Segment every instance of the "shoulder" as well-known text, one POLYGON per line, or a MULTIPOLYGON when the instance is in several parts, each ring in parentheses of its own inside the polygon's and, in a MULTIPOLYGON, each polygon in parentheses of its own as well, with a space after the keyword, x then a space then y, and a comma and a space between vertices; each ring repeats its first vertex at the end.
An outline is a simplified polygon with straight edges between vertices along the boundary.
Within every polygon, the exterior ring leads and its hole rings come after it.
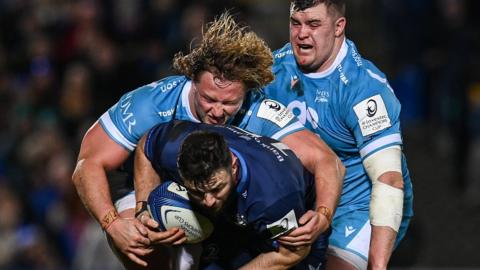
POLYGON ((273 66, 272 68, 274 73, 276 74, 281 70, 285 69, 289 66, 295 66, 296 64, 292 49, 290 43, 287 43, 281 48, 273 52, 274 62, 273 66))

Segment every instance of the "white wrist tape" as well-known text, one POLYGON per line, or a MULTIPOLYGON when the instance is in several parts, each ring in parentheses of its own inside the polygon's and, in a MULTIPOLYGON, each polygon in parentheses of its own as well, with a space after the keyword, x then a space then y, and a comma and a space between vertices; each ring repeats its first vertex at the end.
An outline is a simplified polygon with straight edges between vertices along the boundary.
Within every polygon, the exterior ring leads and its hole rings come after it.
POLYGON ((386 172, 397 172, 401 173, 401 150, 399 146, 395 146, 383 149, 371 155, 363 161, 364 166, 372 182, 372 188, 370 206, 370 216, 371 224, 375 226, 387 226, 398 232, 401 223, 403 212, 403 202, 404 194, 402 190, 378 181, 379 177, 386 172))

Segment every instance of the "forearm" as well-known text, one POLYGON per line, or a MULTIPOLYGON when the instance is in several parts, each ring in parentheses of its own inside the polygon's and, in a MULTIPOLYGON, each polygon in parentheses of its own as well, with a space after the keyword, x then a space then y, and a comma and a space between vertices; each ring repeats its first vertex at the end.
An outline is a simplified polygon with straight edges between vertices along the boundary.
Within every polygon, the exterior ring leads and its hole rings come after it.
POLYGON ((135 193, 136 201, 146 201, 150 193, 154 188, 160 184, 160 177, 153 168, 150 162, 144 153, 145 135, 139 142, 138 146, 135 152, 134 178, 135 193))
POLYGON ((341 161, 335 156, 327 156, 317 162, 314 173, 315 177, 316 201, 316 206, 324 206, 330 209, 332 217, 334 213, 337 206, 342 189, 343 184, 343 180, 345 173, 345 169, 341 161))
POLYGON ((114 208, 111 198, 105 170, 96 164, 85 159, 78 160, 72 179, 78 194, 84 205, 91 215, 101 224, 101 220, 110 210, 114 208))
POLYGON ((301 161, 303 166, 309 170, 315 178, 316 206, 324 206, 330 209, 332 216, 336 208, 341 193, 345 171, 343 164, 333 151, 317 136, 311 132, 304 130, 285 136, 281 141, 290 147, 301 161))
POLYGON ((310 250, 310 246, 303 246, 293 251, 281 246, 277 252, 273 251, 269 252, 260 254, 248 263, 240 268, 242 270, 256 270, 260 269, 265 270, 278 270, 289 269, 297 264, 304 258, 307 256, 310 250))
POLYGON ((389 227, 383 226, 372 226, 372 230, 370 246, 369 252, 368 269, 370 270, 383 269, 387 269, 388 263, 393 250, 394 245, 397 234, 394 230, 389 227))

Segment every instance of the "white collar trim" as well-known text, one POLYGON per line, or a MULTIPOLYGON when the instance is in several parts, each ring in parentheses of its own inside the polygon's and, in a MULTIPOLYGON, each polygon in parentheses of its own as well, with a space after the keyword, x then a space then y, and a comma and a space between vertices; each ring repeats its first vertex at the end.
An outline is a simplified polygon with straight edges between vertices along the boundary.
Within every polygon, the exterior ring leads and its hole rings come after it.
POLYGON ((347 54, 348 50, 348 46, 346 42, 346 38, 344 38, 341 48, 338 53, 334 61, 330 67, 324 71, 316 73, 311 73, 303 74, 306 76, 312 78, 322 78, 327 76, 333 73, 338 65, 341 63, 347 54))

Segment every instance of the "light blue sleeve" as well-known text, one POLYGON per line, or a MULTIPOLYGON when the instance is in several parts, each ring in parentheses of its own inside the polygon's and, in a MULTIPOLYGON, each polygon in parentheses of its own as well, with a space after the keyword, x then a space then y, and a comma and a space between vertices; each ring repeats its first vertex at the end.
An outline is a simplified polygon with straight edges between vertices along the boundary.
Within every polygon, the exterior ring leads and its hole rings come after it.
POLYGON ((401 106, 392 89, 382 74, 366 69, 366 73, 363 79, 356 80, 361 83, 354 89, 346 89, 348 93, 346 99, 344 99, 345 104, 343 113, 348 127, 353 133, 362 158, 363 159, 381 149, 394 145, 402 145, 402 141, 399 116, 400 116, 401 106))
POLYGON ((148 85, 146 85, 123 95, 119 101, 100 117, 100 122, 103 128, 112 139, 130 151, 134 150, 138 141, 145 132, 159 122, 160 118, 154 104, 153 104, 155 88, 148 85))

